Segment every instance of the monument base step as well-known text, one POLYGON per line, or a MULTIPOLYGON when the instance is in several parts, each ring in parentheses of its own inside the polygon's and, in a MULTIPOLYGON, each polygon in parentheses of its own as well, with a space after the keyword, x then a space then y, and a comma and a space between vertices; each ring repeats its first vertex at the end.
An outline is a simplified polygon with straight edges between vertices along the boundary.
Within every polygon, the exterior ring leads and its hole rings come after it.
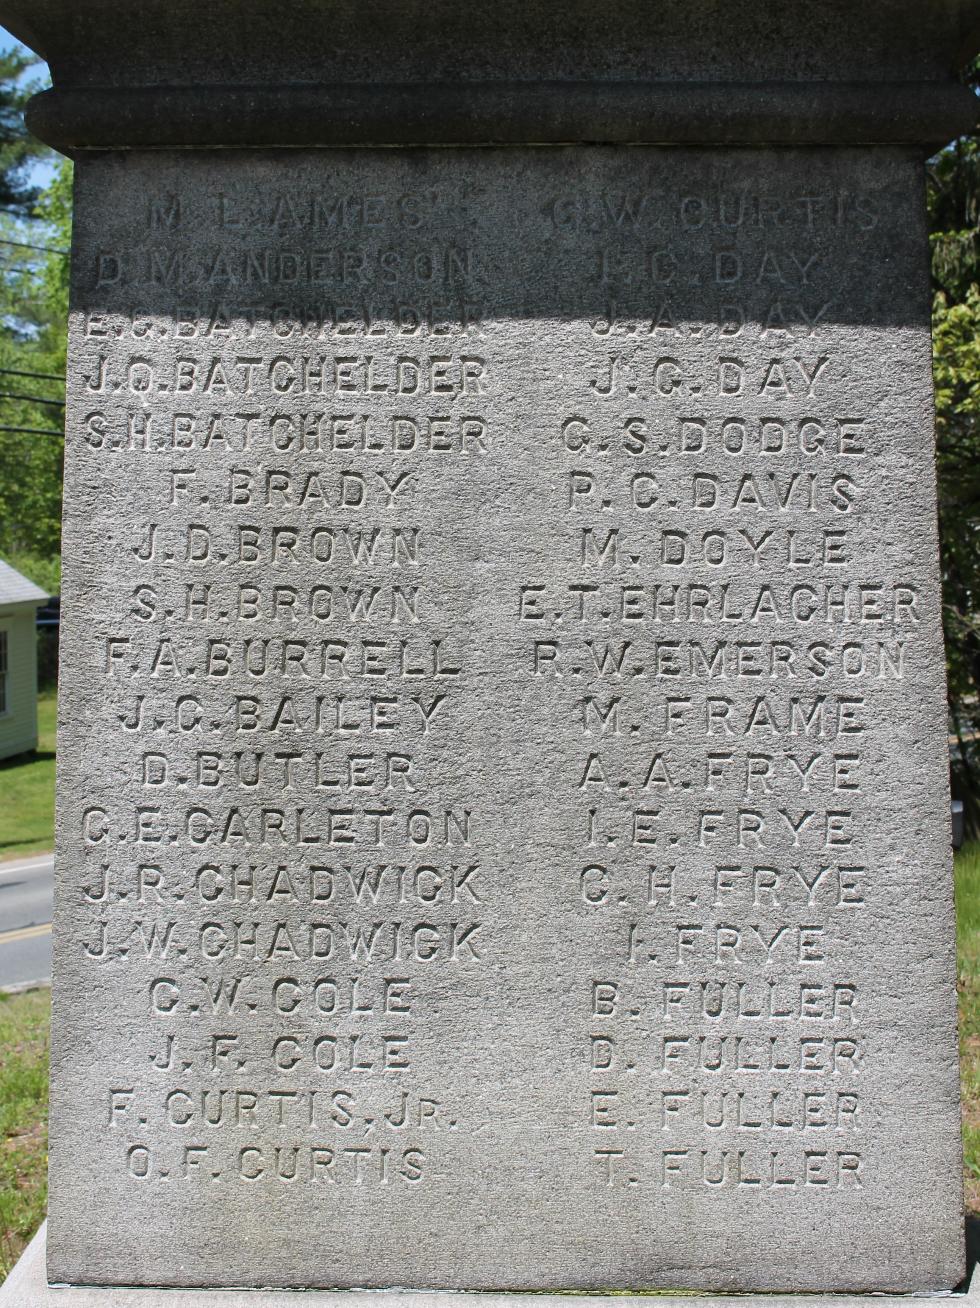
MULTIPOLYGON (((741 1295, 623 1295, 490 1293, 433 1291, 328 1291, 76 1286, 49 1286, 46 1279, 46 1228, 44 1224, 0 1289, 0 1308, 652 1308, 763 1308, 868 1308, 886 1296, 875 1295, 763 1294, 741 1295)), ((944 1295, 902 1296, 888 1295, 888 1299, 953 1301, 964 1308, 980 1308, 980 1274, 973 1265, 968 1289, 944 1295)))

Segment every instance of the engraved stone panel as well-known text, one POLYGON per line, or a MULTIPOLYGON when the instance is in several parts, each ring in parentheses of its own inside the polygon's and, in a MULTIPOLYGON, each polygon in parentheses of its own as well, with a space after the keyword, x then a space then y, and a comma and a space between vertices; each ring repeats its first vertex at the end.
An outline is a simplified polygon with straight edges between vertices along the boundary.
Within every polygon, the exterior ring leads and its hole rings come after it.
POLYGON ((944 701, 933 472, 928 288, 919 163, 912 152, 585 149, 103 156, 80 163, 71 333, 56 960, 50 1268, 52 1279, 104 1283, 413 1287, 938 1290, 961 1276, 958 1102, 944 701))

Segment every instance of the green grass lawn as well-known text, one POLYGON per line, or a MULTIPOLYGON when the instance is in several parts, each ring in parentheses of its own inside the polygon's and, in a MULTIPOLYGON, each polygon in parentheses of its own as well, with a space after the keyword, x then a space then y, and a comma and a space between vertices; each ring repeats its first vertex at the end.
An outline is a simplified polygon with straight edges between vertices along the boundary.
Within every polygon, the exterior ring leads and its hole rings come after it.
POLYGON ((980 1214, 980 843, 969 843, 958 853, 956 861, 957 932, 961 1083, 963 1098, 964 1157, 967 1206, 974 1214, 980 1214))
POLYGON ((39 990, 11 997, 0 992, 0 1283, 4 1279, 44 1217, 46 1205, 47 1114, 49 991, 39 990))
POLYGON ((36 753, 19 756, 0 763, 0 860, 46 851, 53 847, 56 705, 55 691, 50 691, 39 696, 38 712, 39 744, 36 753))

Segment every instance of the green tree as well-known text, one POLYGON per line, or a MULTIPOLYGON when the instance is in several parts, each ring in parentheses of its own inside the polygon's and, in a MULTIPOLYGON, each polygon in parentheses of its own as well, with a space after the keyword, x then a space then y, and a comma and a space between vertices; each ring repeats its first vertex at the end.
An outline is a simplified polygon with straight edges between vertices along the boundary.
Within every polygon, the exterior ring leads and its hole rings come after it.
POLYGON ((38 197, 38 189, 30 180, 31 165, 38 157, 49 153, 48 148, 28 134, 24 122, 24 111, 27 101, 39 87, 39 82, 26 76, 39 60, 23 48, 16 47, 0 53, 0 210, 25 218, 32 216, 38 197))
MULTIPOLYGON (((980 136, 962 137, 931 162, 929 173, 929 209, 934 289, 933 314, 934 373, 937 404, 937 458, 941 552, 950 719, 958 742, 953 757, 954 790, 965 803, 968 824, 975 833, 980 831, 980 136)), ((966 77, 976 91, 980 86, 980 60, 969 69, 966 77)))
POLYGON ((58 346, 64 355, 67 342, 66 330, 68 313, 70 259, 66 256, 71 244, 73 213, 73 168, 70 160, 64 157, 59 163, 51 183, 40 195, 34 213, 47 227, 53 249, 46 252, 41 268, 41 298, 46 324, 56 332, 58 346))
POLYGON ((57 587, 60 536, 65 366, 71 202, 71 164, 65 159, 58 167, 50 187, 37 199, 29 221, 0 216, 0 249, 10 250, 0 277, 0 553, 49 590, 57 587))
POLYGON ((63 163, 57 170, 51 187, 42 194, 35 183, 34 163, 51 152, 27 133, 23 115, 27 101, 41 85, 31 74, 39 61, 28 51, 17 47, 0 54, 0 552, 47 587, 57 582, 60 547, 60 511, 63 452, 64 373, 67 313, 67 248, 70 231, 70 165, 63 163))

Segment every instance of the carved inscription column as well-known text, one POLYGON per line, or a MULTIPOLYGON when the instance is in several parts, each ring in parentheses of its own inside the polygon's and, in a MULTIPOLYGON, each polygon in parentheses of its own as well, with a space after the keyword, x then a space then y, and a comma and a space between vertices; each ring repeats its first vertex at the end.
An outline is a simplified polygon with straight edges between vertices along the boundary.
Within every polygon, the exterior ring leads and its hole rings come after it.
MULTIPOLYGON (((112 193, 120 222, 81 240, 73 347, 79 439, 72 442, 75 541, 99 541, 98 594, 80 633, 76 712, 89 715, 102 764, 78 790, 65 840, 80 854, 69 896, 76 922, 64 964, 112 1010, 126 1035, 115 1067, 98 1050, 85 1076, 103 1131, 104 1166, 144 1213, 190 1204, 213 1214, 243 1205, 277 1214, 329 1205, 336 1240, 344 1211, 365 1230, 386 1204, 425 1210, 424 1192, 464 1174, 473 1136, 492 1119, 493 1080, 470 1085, 460 1070, 491 1055, 489 1032, 505 1007, 499 974, 500 896, 500 801, 483 764, 510 723, 506 695, 484 694, 495 612, 480 599, 498 561, 483 542, 479 498, 500 483, 503 434, 493 430, 481 259, 458 218, 459 190, 409 169, 257 161, 247 186, 237 167, 171 161, 146 192, 139 166, 110 161, 81 180, 80 210, 112 193)), ((319 1247, 329 1281, 346 1278, 345 1255, 319 1247)))
POLYGON ((474 1290, 939 1291, 955 1287, 963 1262, 946 715, 937 536, 924 157, 975 118, 975 102, 951 73, 980 3, 939 5, 926 33, 914 0, 673 4, 402 4, 159 4, 115 7, 112 34, 87 3, 0 0, 0 17, 50 58, 56 87, 33 102, 33 129, 77 157, 67 432, 48 1271, 52 1280, 98 1285, 427 1288, 474 1290))
POLYGON ((919 247, 910 162, 785 155, 775 177, 762 156, 681 158, 650 150, 628 161, 595 152, 579 185, 567 154, 250 159, 185 159, 103 160, 82 174, 72 330, 68 537, 71 554, 65 712, 85 730, 63 761, 60 969, 99 1011, 98 1036, 72 1054, 79 1086, 57 1147, 83 1151, 140 1226, 157 1269, 175 1237, 209 1268, 212 1231, 232 1214, 327 1223, 315 1246, 249 1251, 253 1275, 375 1281, 356 1249, 386 1232, 399 1280, 469 1284, 606 1281, 640 1232, 642 1278, 670 1264, 674 1214, 693 1214, 720 1259, 727 1227, 747 1222, 737 1259, 756 1274, 798 1225, 864 1249, 904 1176, 937 1167, 937 1152, 909 1130, 909 1107, 934 1090, 942 1056, 919 1039, 932 998, 913 984, 939 949, 918 832, 941 844, 940 751, 917 744, 924 720, 943 716, 933 517, 924 267, 889 283, 876 270, 919 247), (510 1272, 474 1237, 483 1213, 510 1234, 510 1272), (451 1218, 471 1240, 465 1272, 437 1230, 451 1218))

